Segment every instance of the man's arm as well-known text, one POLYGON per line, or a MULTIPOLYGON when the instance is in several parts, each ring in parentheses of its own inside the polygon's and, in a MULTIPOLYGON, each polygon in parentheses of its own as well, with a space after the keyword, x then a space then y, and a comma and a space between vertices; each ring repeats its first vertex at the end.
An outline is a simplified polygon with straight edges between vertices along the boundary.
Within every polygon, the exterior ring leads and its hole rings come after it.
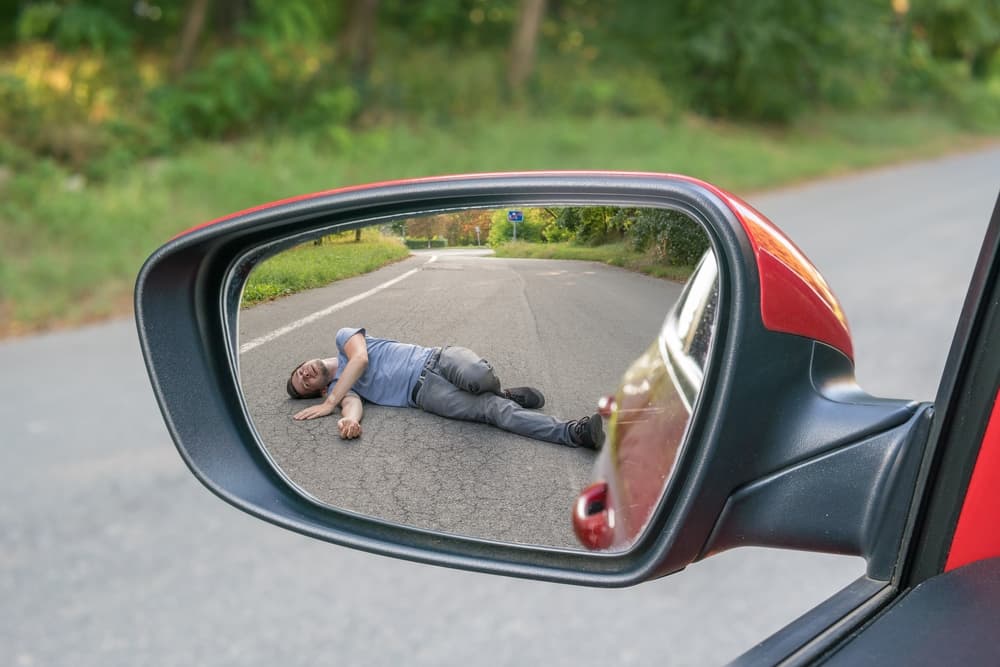
POLYGON ((341 401, 341 408, 342 416, 338 423, 338 427, 341 437, 345 439, 352 439, 361 436, 361 428, 360 424, 363 413, 363 404, 361 398, 353 392, 349 392, 341 401))
POLYGON ((307 408, 294 415, 294 419, 298 420, 311 419, 332 414, 337 406, 344 398, 368 367, 367 347, 364 334, 359 332, 349 338, 344 345, 344 353, 348 360, 338 379, 322 403, 307 408))

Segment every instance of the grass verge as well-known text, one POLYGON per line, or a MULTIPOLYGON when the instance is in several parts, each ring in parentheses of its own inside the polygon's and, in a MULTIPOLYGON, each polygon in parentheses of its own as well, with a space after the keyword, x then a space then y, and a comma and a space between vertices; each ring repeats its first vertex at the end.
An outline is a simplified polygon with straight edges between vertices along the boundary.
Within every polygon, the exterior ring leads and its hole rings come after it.
POLYGON ((133 280, 143 260, 160 244, 193 224, 275 199, 356 183, 436 174, 478 171, 555 169, 648 170, 691 174, 740 193, 973 147, 995 138, 967 132, 948 119, 927 114, 873 117, 826 115, 782 131, 710 122, 690 116, 667 122, 650 118, 509 116, 458 122, 445 126, 432 124, 387 126, 353 134, 337 133, 258 138, 239 142, 195 145, 178 155, 138 164, 100 184, 92 184, 47 162, 16 169, 0 166, 0 338, 129 312, 133 280))
POLYGON ((335 281, 366 273, 409 256, 409 251, 398 238, 382 238, 375 230, 365 230, 361 241, 355 243, 353 231, 348 234, 350 238, 325 239, 322 245, 305 244, 285 251, 263 262, 254 269, 246 283, 241 300, 241 307, 247 307, 293 293, 325 285, 335 281))
POLYGON ((656 277, 685 282, 695 268, 691 266, 675 266, 665 265, 651 254, 636 252, 623 243, 609 244, 593 247, 573 245, 569 243, 540 243, 510 242, 494 248, 496 257, 546 259, 569 259, 595 261, 632 270, 656 277))

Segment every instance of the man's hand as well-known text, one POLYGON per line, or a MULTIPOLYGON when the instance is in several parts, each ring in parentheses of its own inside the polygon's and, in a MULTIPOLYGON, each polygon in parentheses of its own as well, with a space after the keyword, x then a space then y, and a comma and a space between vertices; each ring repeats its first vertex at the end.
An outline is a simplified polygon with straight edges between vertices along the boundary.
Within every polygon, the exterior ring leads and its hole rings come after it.
POLYGON ((321 417, 329 415, 334 412, 335 406, 330 404, 328 401, 324 401, 324 402, 304 409, 300 411, 293 416, 293 420, 307 420, 321 417))
POLYGON ((348 417, 342 417, 338 422, 338 428, 342 439, 353 439, 359 437, 361 434, 361 427, 358 421, 355 420, 348 417))

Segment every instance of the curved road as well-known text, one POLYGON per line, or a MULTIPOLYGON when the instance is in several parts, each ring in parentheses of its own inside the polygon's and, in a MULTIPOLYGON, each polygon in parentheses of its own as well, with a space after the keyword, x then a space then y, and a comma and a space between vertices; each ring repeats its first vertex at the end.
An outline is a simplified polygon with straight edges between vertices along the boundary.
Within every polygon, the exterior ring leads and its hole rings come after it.
MULTIPOLYGON (((168 438, 146 382, 132 323, 123 321, 0 344, 0 466, 7 472, 0 496, 0 661, 10 665, 223 665, 274 664, 454 665, 711 664, 729 660, 853 579, 863 568, 855 559, 765 550, 738 550, 708 559, 677 575, 626 590, 595 590, 464 573, 380 558, 317 542, 265 525, 218 501, 187 473, 168 438)), ((810 254, 841 298, 855 334, 859 379, 873 393, 932 399, 984 229, 997 196, 1000 150, 995 149, 749 197, 810 254)), ((527 376, 511 357, 511 376, 527 376)))

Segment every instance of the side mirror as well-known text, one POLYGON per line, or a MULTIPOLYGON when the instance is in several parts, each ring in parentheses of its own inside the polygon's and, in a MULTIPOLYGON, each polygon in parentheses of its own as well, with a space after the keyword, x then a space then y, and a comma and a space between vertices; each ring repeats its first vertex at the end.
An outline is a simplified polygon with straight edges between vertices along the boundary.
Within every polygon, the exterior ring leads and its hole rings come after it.
MULTIPOLYGON (((412 560, 524 577, 605 586, 627 585, 675 571, 714 552, 745 544, 864 555, 872 578, 888 578, 907 513, 929 417, 928 406, 869 397, 854 384, 851 339, 839 304, 813 266, 770 222, 743 202, 711 185, 682 176, 614 173, 536 173, 444 177, 348 188, 265 205, 187 231, 147 259, 136 283, 136 317, 150 378, 174 441, 192 472, 219 497, 260 518, 318 539, 412 560), (419 225, 431 216, 455 225, 509 215, 541 220, 598 215, 693 235, 698 251, 677 282, 649 280, 587 264, 559 266, 485 258, 480 251, 428 251, 378 273, 250 307, 248 293, 259 293, 265 271, 281 265, 306 274, 309 247, 324 237, 350 230, 419 225), (300 361, 311 359, 306 380, 334 381, 350 368, 350 351, 337 335, 345 327, 344 338, 367 341, 367 373, 387 367, 375 351, 383 338, 415 343, 419 362, 392 391, 374 394, 369 390, 361 439, 340 440, 336 419, 293 420, 305 404, 285 395, 300 361), (429 359, 446 346, 461 346, 489 359, 492 376, 542 388, 545 408, 512 420, 493 413, 535 409, 493 400, 508 384, 491 389, 441 373, 463 393, 433 404, 419 399, 429 359), (604 430, 603 445, 597 455, 578 438, 604 430), (511 434, 476 422, 500 423, 511 434)), ((401 375, 393 371, 366 384, 385 388, 401 375)))

